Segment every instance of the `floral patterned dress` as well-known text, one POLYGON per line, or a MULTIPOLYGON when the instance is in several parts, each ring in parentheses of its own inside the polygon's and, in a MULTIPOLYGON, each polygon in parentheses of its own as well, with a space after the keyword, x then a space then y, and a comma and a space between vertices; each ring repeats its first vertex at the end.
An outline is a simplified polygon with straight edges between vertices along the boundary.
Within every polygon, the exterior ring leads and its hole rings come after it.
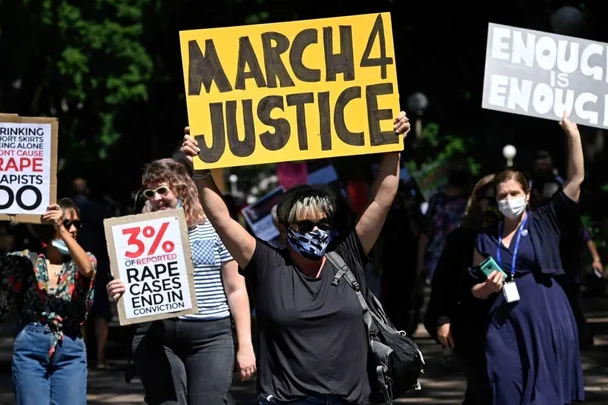
POLYGON ((53 343, 49 352, 49 357, 53 355, 57 345, 63 338, 63 330, 68 327, 77 328, 85 322, 93 301, 94 290, 93 286, 97 264, 96 258, 92 254, 87 253, 93 265, 93 276, 89 279, 81 274, 72 260, 63 263, 58 282, 54 291, 49 286, 49 276, 45 256, 25 250, 20 252, 14 252, 0 258, 0 323, 13 314, 20 314, 20 324, 32 323, 48 327, 53 334, 53 343))

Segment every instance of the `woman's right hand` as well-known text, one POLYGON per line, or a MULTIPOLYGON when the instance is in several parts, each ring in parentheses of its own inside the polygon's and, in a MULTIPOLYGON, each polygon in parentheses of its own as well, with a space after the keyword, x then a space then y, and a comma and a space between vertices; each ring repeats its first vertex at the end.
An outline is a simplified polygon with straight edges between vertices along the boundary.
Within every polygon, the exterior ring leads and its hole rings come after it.
POLYGON ((194 155, 197 156, 200 151, 198 147, 198 143, 190 134, 190 128, 185 126, 184 131, 184 138, 182 146, 180 149, 185 156, 189 163, 192 165, 194 155))
POLYGON ((475 297, 479 299, 486 299, 492 294, 498 292, 502 289, 503 285, 503 273, 496 271, 490 273, 485 281, 474 286, 472 292, 475 297))
POLYGON ((503 285, 503 273, 496 271, 492 271, 488 276, 484 284, 484 290, 487 292, 486 297, 488 297, 492 294, 498 292, 502 289, 503 285))
POLYGON ((119 299, 123 296, 126 290, 126 286, 121 280, 117 279, 116 279, 109 282, 106 287, 108 295, 112 300, 116 302, 119 299))

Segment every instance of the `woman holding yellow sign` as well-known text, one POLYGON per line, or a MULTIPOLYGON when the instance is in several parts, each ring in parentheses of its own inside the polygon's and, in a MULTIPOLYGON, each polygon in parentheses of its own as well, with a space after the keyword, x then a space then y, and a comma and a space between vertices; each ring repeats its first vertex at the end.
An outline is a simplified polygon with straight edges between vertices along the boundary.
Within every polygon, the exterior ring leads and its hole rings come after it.
MULTIPOLYGON (((367 372, 368 338, 359 301, 353 289, 346 283, 331 284, 337 269, 325 257, 325 251, 336 251, 356 275, 360 283, 364 282, 363 266, 380 233, 398 188, 400 153, 395 152, 384 154, 378 176, 372 188, 372 199, 352 231, 341 235, 335 235, 332 221, 336 213, 336 203, 329 193, 306 185, 293 188, 284 195, 276 211, 282 237, 286 239, 287 248, 280 250, 251 235, 237 222, 231 218, 227 207, 208 170, 195 171, 194 177, 202 204, 208 217, 251 285, 255 295, 256 309, 260 331, 260 363, 259 386, 260 404, 369 404, 370 388, 367 372)), ((182 150, 190 160, 200 152, 197 144, 187 128, 182 150)), ((394 120, 395 136, 408 133, 411 125, 404 112, 394 120)))

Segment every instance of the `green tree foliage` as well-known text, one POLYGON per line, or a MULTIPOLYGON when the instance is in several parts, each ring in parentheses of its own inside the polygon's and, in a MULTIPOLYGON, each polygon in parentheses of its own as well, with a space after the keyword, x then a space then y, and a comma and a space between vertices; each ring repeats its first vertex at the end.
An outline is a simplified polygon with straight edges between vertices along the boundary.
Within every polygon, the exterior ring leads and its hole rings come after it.
POLYGON ((79 1, 57 0, 6 0, 1 3, 0 22, 3 63, 2 70, 0 111, 36 116, 57 116, 60 121, 60 156, 65 159, 73 159, 79 163, 108 158, 108 152, 121 136, 121 121, 126 119, 133 105, 148 100, 148 88, 153 69, 152 59, 142 43, 143 31, 143 6, 149 0, 97 0, 79 1))
MULTIPOLYGON (((488 21, 548 31, 551 11, 563 2, 552 2, 550 7, 537 2, 497 0, 474 10, 453 2, 414 1, 406 3, 388 0, 357 2, 338 0, 287 1, 283 0, 226 0, 211 2, 193 0, 0 0, 0 111, 25 115, 56 116, 60 119, 60 157, 66 161, 66 170, 100 180, 104 189, 119 198, 128 198, 129 192, 138 185, 142 164, 153 159, 170 156, 178 149, 187 119, 179 41, 179 30, 277 22, 387 11, 392 12, 393 32, 402 106, 409 95, 417 91, 425 93, 431 102, 422 119, 427 123, 422 147, 415 147, 411 140, 406 141, 405 159, 420 165, 450 150, 463 149, 479 161, 481 174, 497 170, 505 164, 500 150, 508 142, 518 148, 516 164, 527 167, 535 150, 545 146, 553 154, 558 165, 564 172, 563 137, 554 122, 480 109, 488 21)), ((608 1, 584 1, 587 20, 585 38, 608 42, 608 24, 604 23, 608 1)), ((333 159, 341 178, 365 177, 377 156, 333 159)), ((606 164, 596 166, 594 183, 598 188, 607 183, 606 164)), ((237 169, 242 180, 260 177, 253 168, 237 169)))

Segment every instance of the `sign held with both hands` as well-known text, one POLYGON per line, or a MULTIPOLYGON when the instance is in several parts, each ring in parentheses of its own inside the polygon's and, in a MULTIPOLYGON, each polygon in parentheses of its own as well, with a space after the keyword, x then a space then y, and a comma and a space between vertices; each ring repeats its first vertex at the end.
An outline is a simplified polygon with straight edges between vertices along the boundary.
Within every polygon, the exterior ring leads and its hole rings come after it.
POLYGON ((400 111, 390 13, 199 30, 180 31, 180 41, 190 130, 202 149, 194 163, 195 169, 227 167, 395 151, 403 150, 402 136, 394 135, 393 120, 400 111))

